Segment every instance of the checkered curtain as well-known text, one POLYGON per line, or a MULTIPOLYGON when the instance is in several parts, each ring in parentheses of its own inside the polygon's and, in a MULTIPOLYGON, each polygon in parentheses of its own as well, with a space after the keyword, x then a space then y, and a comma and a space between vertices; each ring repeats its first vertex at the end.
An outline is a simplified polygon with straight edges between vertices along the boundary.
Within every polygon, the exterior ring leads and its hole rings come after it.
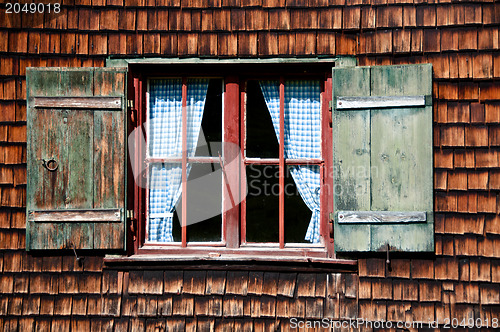
MULTIPOLYGON (((293 159, 312 158, 321 158, 321 141, 320 82, 311 80, 287 80, 285 84, 285 98, 284 103, 285 121, 284 146, 285 158, 293 159)), ((300 166, 293 166, 289 168, 301 196, 305 203, 312 212, 311 219, 304 239, 317 244, 320 238, 320 180, 319 165, 302 165, 300 166)), ((268 108, 270 112, 275 132, 279 141, 279 81, 259 81, 268 108)))
MULTIPOLYGON (((149 96, 149 131, 148 135, 150 157, 180 157, 182 153, 182 81, 178 79, 160 79, 150 81, 149 96)), ((151 164, 150 173, 149 206, 149 219, 148 240, 154 242, 172 242, 173 211, 181 193, 182 167, 180 163, 151 164)), ((187 151, 189 157, 194 156, 199 135, 209 80, 205 79, 189 79, 187 83, 187 151)), ((187 175, 189 173, 191 165, 187 164, 187 175)))

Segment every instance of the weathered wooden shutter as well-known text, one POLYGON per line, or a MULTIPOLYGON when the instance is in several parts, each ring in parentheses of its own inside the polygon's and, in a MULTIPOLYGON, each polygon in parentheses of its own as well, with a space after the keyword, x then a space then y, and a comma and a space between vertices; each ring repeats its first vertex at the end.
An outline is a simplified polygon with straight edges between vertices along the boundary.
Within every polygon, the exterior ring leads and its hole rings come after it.
POLYGON ((126 104, 125 100, 126 82, 126 73, 125 69, 90 68, 27 68, 27 97, 28 109, 27 120, 28 142, 27 165, 27 235, 26 242, 28 250, 73 248, 78 249, 108 249, 123 250, 125 245, 126 141, 126 104))
POLYGON ((334 229, 335 251, 340 252, 359 252, 384 251, 429 252, 434 252, 432 117, 432 66, 428 64, 417 65, 333 68, 333 140, 334 162, 334 229))

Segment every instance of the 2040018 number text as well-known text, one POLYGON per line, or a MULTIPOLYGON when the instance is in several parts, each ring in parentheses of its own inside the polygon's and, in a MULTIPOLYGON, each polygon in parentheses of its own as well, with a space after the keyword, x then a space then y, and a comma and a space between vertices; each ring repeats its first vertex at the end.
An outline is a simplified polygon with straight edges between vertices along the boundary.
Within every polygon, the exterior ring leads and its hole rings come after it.
POLYGON ((8 2, 6 5, 6 14, 16 14, 23 13, 30 14, 45 13, 43 12, 50 13, 60 13, 61 9, 61 3, 52 3, 54 4, 48 3, 47 4, 41 3, 35 3, 37 2, 21 4, 16 2, 17 3, 12 3, 8 2))

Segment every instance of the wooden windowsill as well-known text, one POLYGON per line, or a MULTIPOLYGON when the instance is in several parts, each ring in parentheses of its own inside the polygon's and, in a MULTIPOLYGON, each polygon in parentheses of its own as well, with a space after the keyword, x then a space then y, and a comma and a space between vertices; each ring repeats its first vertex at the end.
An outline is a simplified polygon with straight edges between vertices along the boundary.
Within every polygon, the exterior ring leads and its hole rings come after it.
POLYGON ((223 250, 215 251, 198 252, 194 253, 188 251, 184 254, 169 249, 157 250, 143 250, 139 253, 130 256, 110 255, 105 256, 104 261, 107 267, 121 269, 156 269, 160 268, 171 269, 180 269, 191 270, 196 269, 219 270, 251 270, 274 271, 294 271, 317 272, 357 272, 357 260, 338 259, 323 257, 316 255, 291 255, 289 253, 277 255, 271 251, 259 254, 240 249, 242 253, 235 253, 235 249, 225 254, 223 250))

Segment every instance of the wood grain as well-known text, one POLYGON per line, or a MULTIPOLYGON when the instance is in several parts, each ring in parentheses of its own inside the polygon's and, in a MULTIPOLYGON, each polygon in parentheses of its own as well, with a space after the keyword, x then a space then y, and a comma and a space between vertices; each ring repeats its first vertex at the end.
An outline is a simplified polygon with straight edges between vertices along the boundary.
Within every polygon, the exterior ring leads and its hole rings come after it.
POLYGON ((338 223, 384 223, 399 223, 420 222, 424 222, 427 220, 425 212, 407 212, 385 211, 340 211, 337 213, 338 217, 338 223))
POLYGON ((122 218, 122 211, 119 209, 114 209, 102 210, 91 209, 87 210, 69 210, 61 211, 57 210, 49 211, 28 211, 28 220, 30 221, 43 223, 44 222, 93 222, 120 222, 122 218))
POLYGON ((372 96, 368 97, 337 97, 336 104, 336 109, 339 110, 353 109, 380 108, 409 107, 414 107, 425 106, 426 102, 425 96, 372 96))

